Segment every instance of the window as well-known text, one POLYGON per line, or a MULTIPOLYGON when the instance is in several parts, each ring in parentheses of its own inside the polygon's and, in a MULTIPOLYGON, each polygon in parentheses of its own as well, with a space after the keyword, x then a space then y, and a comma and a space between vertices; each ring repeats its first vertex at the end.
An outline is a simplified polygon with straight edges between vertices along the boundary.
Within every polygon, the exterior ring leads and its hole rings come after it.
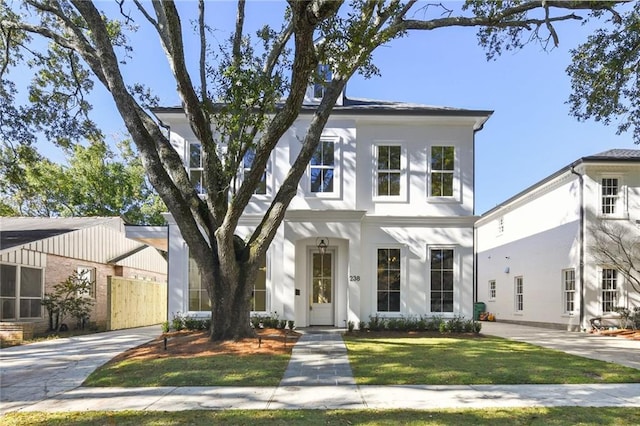
POLYGON ((498 235, 502 235, 504 232, 504 217, 500 217, 497 221, 497 233, 498 235))
POLYGON ((11 320, 35 318, 41 318, 42 314, 42 307, 41 302, 43 294, 43 275, 41 269, 11 265, 0 265, 0 319, 5 320, 11 320))
POLYGON ((576 289, 575 284, 575 269, 567 269, 562 272, 563 282, 563 295, 564 313, 573 313, 575 310, 575 293, 576 289))
POLYGON ((266 311, 266 269, 267 271, 266 262, 266 255, 261 258, 261 259, 252 294, 251 306, 253 311, 266 311))
POLYGON ((189 288, 189 311, 211 311, 211 304, 206 287, 203 285, 200 272, 195 261, 190 256, 189 259, 188 284, 189 288))
POLYGON ((518 312, 522 312, 523 310, 523 299, 524 301, 523 292, 523 277, 516 277, 515 280, 515 311, 518 312))
POLYGON ((398 145, 379 145, 377 148, 377 196, 396 196, 400 195, 401 167, 401 162, 402 148, 398 145))
POLYGON ((431 273, 430 284, 430 300, 431 312, 453 312, 454 267, 454 249, 430 249, 430 256, 431 273))
POLYGON ((489 283, 488 287, 489 293, 489 300, 495 300, 496 298, 496 281, 494 280, 490 280, 489 283))
POLYGON ((328 140, 321 140, 312 157, 310 163, 310 167, 311 193, 330 193, 334 192, 335 153, 335 142, 328 140))
POLYGON ((617 270, 605 268, 601 272, 602 303, 602 313, 613 312, 615 307, 617 306, 618 293, 617 284, 617 270))
POLYGON ((95 298, 96 292, 96 269, 91 267, 81 266, 77 268, 77 275, 79 279, 86 281, 89 285, 85 292, 79 295, 84 295, 88 297, 95 298))
POLYGON ((325 64, 319 64, 317 70, 317 81, 314 85, 314 92, 313 97, 320 99, 324 97, 326 90, 327 83, 331 82, 332 78, 332 74, 329 66, 325 64))
POLYGON ((616 213, 616 206, 618 199, 619 193, 618 182, 618 178, 603 178, 601 182, 602 194, 602 214, 608 215, 612 215, 616 213))
MULTIPOLYGON (((255 157, 255 151, 251 149, 246 152, 246 153, 243 159, 243 167, 242 171, 243 177, 247 175, 250 171, 252 167, 255 157)), ((265 170, 258 185, 257 186, 253 194, 267 194, 266 174, 266 170, 265 170)))
POLYGON ((191 142, 189 145, 189 176, 192 184, 198 194, 206 194, 204 180, 202 160, 202 145, 198 142, 191 142))
POLYGON ((400 257, 400 249, 385 248, 377 250, 377 310, 380 312, 400 312, 400 307, 401 266, 400 257))
POLYGON ((454 171, 455 162, 454 147, 450 146, 433 146, 431 149, 431 164, 430 162, 431 172, 430 197, 452 197, 454 194, 454 171))

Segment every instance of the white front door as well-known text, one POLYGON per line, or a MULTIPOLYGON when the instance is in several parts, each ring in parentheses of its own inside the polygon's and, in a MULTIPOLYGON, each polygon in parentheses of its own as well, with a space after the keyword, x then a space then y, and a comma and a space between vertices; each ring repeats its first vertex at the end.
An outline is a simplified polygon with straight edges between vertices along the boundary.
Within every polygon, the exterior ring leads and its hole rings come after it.
POLYGON ((332 251, 327 251, 323 254, 316 252, 311 252, 311 271, 309 295, 311 295, 310 306, 310 325, 334 325, 333 296, 334 298, 334 257, 332 251))

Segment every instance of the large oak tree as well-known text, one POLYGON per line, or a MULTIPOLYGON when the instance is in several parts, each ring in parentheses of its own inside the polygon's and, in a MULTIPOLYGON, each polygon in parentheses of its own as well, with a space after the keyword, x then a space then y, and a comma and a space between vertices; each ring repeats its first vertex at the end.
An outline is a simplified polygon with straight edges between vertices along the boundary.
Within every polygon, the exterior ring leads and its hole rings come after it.
POLYGON ((353 0, 349 2, 332 0, 290 0, 279 27, 265 26, 253 34, 245 28, 245 9, 252 4, 238 0, 234 30, 227 43, 212 44, 205 6, 215 13, 216 3, 199 2, 196 16, 182 18, 178 5, 171 1, 135 2, 131 11, 122 4, 119 13, 109 15, 99 9, 103 3, 80 0, 30 0, 14 4, 1 0, 0 21, 0 119, 3 142, 34 143, 38 133, 65 146, 99 131, 89 117, 90 108, 86 95, 95 82, 107 88, 140 154, 149 179, 175 219, 206 284, 212 303, 211 339, 217 340, 237 338, 252 334, 249 323, 250 297, 258 265, 277 231, 334 106, 349 77, 358 72, 368 77, 378 73, 371 56, 377 48, 414 31, 431 31, 449 27, 478 27, 478 39, 490 58, 532 41, 551 46, 559 41, 557 23, 580 20, 582 16, 617 17, 617 2, 524 0, 451 3, 456 10, 415 0, 353 0), (191 130, 202 146, 206 198, 198 197, 181 160, 149 108, 156 105, 152 92, 141 84, 126 85, 123 64, 143 46, 128 46, 126 34, 133 25, 151 27, 162 47, 175 85, 191 130), (329 64, 333 77, 309 124, 300 152, 255 231, 245 241, 235 236, 236 227, 260 180, 272 150, 297 117, 308 85, 319 77, 316 72, 318 64, 329 64), (11 80, 11 70, 28 65, 35 75, 29 93, 31 103, 18 103, 18 88, 11 80), (193 24, 200 53, 195 73, 185 56, 185 23, 193 24), (238 188, 234 188, 234 180, 244 155, 250 149, 256 152, 252 167, 238 188))

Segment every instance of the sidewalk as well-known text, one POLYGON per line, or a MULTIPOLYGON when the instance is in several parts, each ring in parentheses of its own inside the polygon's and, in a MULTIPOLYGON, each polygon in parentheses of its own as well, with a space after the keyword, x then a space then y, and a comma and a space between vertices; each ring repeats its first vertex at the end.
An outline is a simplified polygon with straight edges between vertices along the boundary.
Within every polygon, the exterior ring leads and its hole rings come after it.
MULTIPOLYGON (((103 410, 110 411, 133 410, 160 411, 242 409, 415 409, 535 407, 540 406, 611 406, 640 407, 640 384, 532 385, 394 386, 356 386, 348 361, 346 349, 339 330, 320 330, 306 329, 294 348, 288 367, 279 386, 275 387, 180 387, 96 388, 78 387, 33 399, 27 399, 8 407, 5 404, 5 392, 3 384, 2 412, 15 411, 72 411, 103 410)), ((501 330, 487 330, 487 334, 507 333, 508 328, 501 330)), ((528 332, 545 334, 546 330, 535 329, 528 332)), ((591 340, 585 340, 584 346, 594 345, 591 340)))

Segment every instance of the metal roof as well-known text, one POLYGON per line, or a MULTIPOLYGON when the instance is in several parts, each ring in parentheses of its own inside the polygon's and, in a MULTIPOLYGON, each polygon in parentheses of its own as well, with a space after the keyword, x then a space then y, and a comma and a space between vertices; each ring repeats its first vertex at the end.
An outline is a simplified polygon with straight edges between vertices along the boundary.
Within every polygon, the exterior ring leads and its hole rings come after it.
POLYGON ((61 218, 27 217, 0 217, 0 250, 1 250, 68 233, 76 230, 94 226, 107 224, 115 227, 119 227, 122 220, 118 217, 81 217, 61 218))

